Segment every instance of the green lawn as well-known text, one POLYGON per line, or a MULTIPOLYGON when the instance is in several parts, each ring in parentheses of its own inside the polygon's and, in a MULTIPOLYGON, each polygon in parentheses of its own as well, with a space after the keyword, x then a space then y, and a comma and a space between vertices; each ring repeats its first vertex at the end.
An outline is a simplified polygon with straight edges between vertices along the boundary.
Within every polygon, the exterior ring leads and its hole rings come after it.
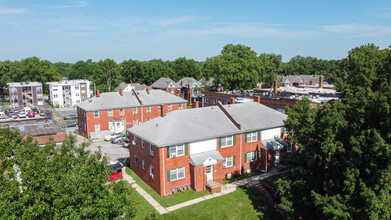
MULTIPOLYGON (((159 215, 155 209, 140 195, 134 190, 132 197, 134 198, 135 212, 135 219, 142 219, 149 218, 155 215, 157 219, 230 219, 282 219, 279 213, 277 213, 273 207, 261 193, 249 186, 241 186, 243 187, 238 187, 236 191, 225 195, 182 208, 164 215, 159 215)), ((207 191, 198 193, 192 190, 182 192, 177 194, 161 197, 143 181, 130 169, 126 167, 126 172, 133 177, 134 180, 157 201, 163 206, 166 207, 199 197, 204 195, 211 194, 207 191)))
POLYGON ((261 193, 249 186, 241 186, 243 187, 238 187, 236 191, 223 196, 218 197, 176 210, 176 211, 160 216, 161 219, 212 219, 244 219, 248 220, 253 219, 282 219, 281 215, 279 214, 261 193))
POLYGON ((225 179, 223 180, 223 184, 231 183, 236 181, 251 177, 257 175, 264 173, 263 171, 254 171, 256 172, 246 173, 242 175, 235 176, 229 179, 225 179))
POLYGON ((128 174, 133 177, 133 178, 141 188, 142 188, 164 207, 168 207, 174 205, 190 200, 210 194, 210 192, 206 190, 200 192, 196 192, 193 190, 187 190, 180 193, 172 194, 165 196, 162 197, 154 190, 147 184, 133 171, 129 168, 127 166, 126 170, 127 174, 128 174))

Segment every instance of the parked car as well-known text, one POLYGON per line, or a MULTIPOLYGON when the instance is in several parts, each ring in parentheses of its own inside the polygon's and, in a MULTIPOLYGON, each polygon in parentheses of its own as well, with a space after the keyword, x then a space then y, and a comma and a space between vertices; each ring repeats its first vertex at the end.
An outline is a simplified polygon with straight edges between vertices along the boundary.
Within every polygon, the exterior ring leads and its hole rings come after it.
POLYGON ((0 112, 0 116, 5 116, 5 113, 4 112, 0 112))
POLYGON ((18 117, 15 113, 11 113, 9 117, 13 119, 17 119, 18 117))
POLYGON ((63 125, 64 128, 69 127, 76 127, 77 126, 77 122, 69 122, 63 125))
POLYGON ((8 115, 9 118, 11 114, 16 114, 14 112, 10 111, 9 110, 6 114, 8 115))
POLYGON ((45 111, 45 116, 47 117, 51 117, 52 116, 52 112, 48 110, 45 111))
POLYGON ((104 140, 107 141, 111 141, 112 139, 120 136, 124 134, 121 132, 119 132, 112 135, 109 135, 105 136, 104 140))
POLYGON ((110 141, 112 142, 110 143, 117 144, 125 142, 126 138, 128 142, 130 140, 125 136, 120 136, 118 137, 114 138, 110 141))
POLYGON ((39 114, 39 110, 37 108, 33 108, 32 110, 37 116, 39 114))
POLYGON ((30 107, 24 107, 22 110, 22 111, 27 112, 31 111, 30 107))
POLYGON ((77 119, 77 115, 73 114, 67 116, 66 117, 65 115, 64 120, 73 120, 77 119))
POLYGON ((22 111, 23 112, 19 112, 18 115, 19 118, 26 118, 26 113, 22 111))
POLYGON ((13 111, 10 109, 5 109, 5 114, 8 115, 9 115, 10 111, 11 112, 13 111))
POLYGON ((109 180, 109 182, 113 181, 114 180, 121 179, 122 177, 122 170, 123 166, 120 162, 116 161, 118 162, 112 162, 107 166, 111 168, 112 168, 112 174, 109 180))
POLYGON ((35 117, 35 115, 34 111, 31 111, 27 113, 27 116, 30 117, 28 118, 35 117))
POLYGON ((0 119, 8 119, 8 116, 4 115, 2 115, 1 117, 0 115, 0 119))

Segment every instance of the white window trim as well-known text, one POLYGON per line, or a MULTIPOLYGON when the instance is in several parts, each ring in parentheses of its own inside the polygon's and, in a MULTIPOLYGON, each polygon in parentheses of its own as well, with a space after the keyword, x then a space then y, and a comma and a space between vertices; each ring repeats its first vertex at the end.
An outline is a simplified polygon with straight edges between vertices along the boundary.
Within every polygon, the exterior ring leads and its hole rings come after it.
POLYGON ((172 110, 172 104, 168 104, 167 107, 167 108, 169 111, 172 110))
POLYGON ((124 109, 123 108, 121 109, 120 110, 119 108, 120 115, 124 115, 124 109), (121 111, 121 110, 122 110, 122 114, 121 111))
POLYGON ((100 131, 100 124, 98 123, 94 125, 95 132, 98 131, 100 131), (98 128, 97 130, 97 126, 98 124, 98 128))
POLYGON ((144 140, 142 140, 142 148, 146 147, 144 145, 144 140))
POLYGON ((150 155, 153 156, 154 156, 153 146, 154 145, 150 144, 150 155))
POLYGON ((181 103, 179 103, 179 109, 182 109, 183 108, 183 104, 181 103))
POLYGON ((184 179, 185 177, 185 170, 186 170, 184 166, 183 167, 175 168, 170 170, 170 182, 172 181, 181 180, 179 179, 184 179), (178 174, 180 169, 183 169, 183 177, 178 178, 178 174), (172 173, 175 169, 176 173, 176 178, 172 178, 171 175, 172 177, 172 173))
POLYGON ((146 109, 147 114, 149 112, 151 112, 151 106, 147 106, 146 109))
POLYGON ((288 153, 292 152, 293 147, 292 143, 289 143, 287 147, 287 151, 288 153))
POLYGON ((185 155, 185 147, 183 143, 182 145, 170 146, 169 148, 169 152, 170 158, 173 158, 183 156, 185 155), (181 146, 183 150, 183 154, 179 154, 178 151, 180 150, 178 150, 181 146), (175 153, 174 151, 173 154, 171 149, 174 149, 175 147, 175 153))
POLYGON ((134 135, 133 143, 136 147, 137 143, 137 136, 134 135))
POLYGON ((142 160, 142 169, 145 170, 145 162, 146 161, 142 160))
POLYGON ((258 140, 258 131, 254 131, 256 132, 252 132, 246 133, 247 143, 249 143, 254 142, 258 140), (250 135, 250 138, 248 138, 248 135, 250 135), (255 136, 255 140, 253 140, 254 138, 255 136))
POLYGON ((256 151, 252 151, 248 152, 247 153, 247 159, 246 163, 253 162, 253 161, 257 161, 258 159, 258 152, 256 151), (253 155, 249 156, 250 153, 253 155), (255 155, 255 160, 253 156, 255 155))
POLYGON ((134 161, 136 168, 138 165, 137 155, 134 155, 134 161))
POLYGON ((108 116, 113 116, 113 110, 111 109, 112 110, 108 110, 108 116))
POLYGON ((234 140, 233 136, 227 136, 222 138, 221 139, 221 148, 233 146, 234 144, 234 140), (231 145, 227 145, 228 141, 228 138, 232 139, 231 140, 231 145), (225 143, 223 146, 223 138, 225 143))
POLYGON ((134 107, 132 108, 133 114, 137 114, 137 107, 134 107))
POLYGON ((99 118, 99 111, 95 111, 94 112, 94 118, 99 118), (98 113, 97 117, 95 113, 96 113, 97 112, 98 113))
POLYGON ((154 177, 154 168, 151 164, 150 169, 150 175, 153 179, 154 177))
POLYGON ((229 157, 224 157, 223 168, 226 168, 234 166, 233 165, 233 156, 227 156, 229 157), (229 166, 227 166, 227 161, 228 163, 227 159, 230 158, 231 160, 231 165, 229 166))

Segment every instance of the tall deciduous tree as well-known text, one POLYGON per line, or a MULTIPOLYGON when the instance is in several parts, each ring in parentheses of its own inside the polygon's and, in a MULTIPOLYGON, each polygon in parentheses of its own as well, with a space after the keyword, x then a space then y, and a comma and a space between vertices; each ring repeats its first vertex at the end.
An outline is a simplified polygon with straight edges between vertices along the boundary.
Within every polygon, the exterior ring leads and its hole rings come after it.
POLYGON ((133 82, 142 83, 144 79, 144 73, 145 75, 143 63, 141 61, 129 59, 124 61, 120 64, 121 72, 121 74, 126 83, 135 83, 133 82))
POLYGON ((186 59, 185 57, 181 57, 175 60, 176 61, 171 62, 171 64, 176 76, 177 77, 172 79, 175 81, 177 81, 184 77, 192 77, 198 80, 201 78, 201 69, 200 67, 195 60, 191 59, 186 59))
POLYGON ((228 44, 222 49, 221 55, 210 58, 207 59, 204 66, 207 77, 208 76, 214 77, 218 84, 221 84, 224 88, 229 90, 238 89, 251 89, 255 87, 258 82, 262 81, 262 77, 265 72, 265 67, 257 55, 251 48, 243 45, 236 45, 228 44))
POLYGON ((14 132, 8 129, 0 129, 0 185, 0 219, 7 219, 114 219, 122 216, 131 217, 133 212, 131 199, 129 195, 131 189, 128 183, 122 181, 114 183, 106 184, 111 174, 111 169, 106 167, 107 161, 100 152, 92 153, 86 150, 87 144, 75 145, 74 138, 70 137, 59 147, 54 143, 49 143, 42 147, 32 142, 32 138, 23 139, 18 132, 14 132))
POLYGON ((114 60, 108 59, 103 60, 105 61, 101 60, 97 63, 97 68, 94 72, 95 76, 95 81, 96 79, 98 86, 96 87, 104 89, 103 88, 107 89, 105 90, 111 93, 112 89, 112 84, 114 83, 118 85, 120 80, 121 80, 119 73, 119 68, 117 64, 114 60), (103 82, 104 84, 105 82, 106 86, 104 86, 103 82))
POLYGON ((391 212, 391 88, 391 49, 385 49, 381 50, 373 45, 367 45, 352 49, 346 61, 345 75, 342 79, 337 81, 337 87, 342 95, 342 101, 333 101, 317 109, 315 119, 306 101, 300 103, 292 110, 287 111, 289 116, 285 126, 294 133, 292 140, 299 145, 299 149, 293 156, 289 162, 291 168, 286 179, 279 181, 279 190, 283 196, 281 208, 292 214, 298 214, 308 218, 347 219, 389 219, 391 212), (298 123, 303 123, 302 128, 298 123))

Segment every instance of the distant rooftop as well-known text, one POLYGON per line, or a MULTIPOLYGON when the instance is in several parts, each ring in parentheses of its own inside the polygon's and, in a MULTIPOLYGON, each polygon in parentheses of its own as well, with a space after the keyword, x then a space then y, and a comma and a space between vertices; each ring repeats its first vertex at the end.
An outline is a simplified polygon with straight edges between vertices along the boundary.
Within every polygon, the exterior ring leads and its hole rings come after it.
POLYGON ((149 95, 146 90, 136 91, 137 96, 141 99, 142 105, 132 91, 124 91, 122 96, 119 92, 100 93, 100 97, 93 97, 77 105, 78 107, 87 111, 92 111, 112 109, 129 108, 131 107, 148 106, 166 104, 182 103, 186 103, 187 101, 183 99, 171 94, 161 90, 150 90, 149 95))
POLYGON ((10 82, 12 83, 7 83, 7 85, 9 85, 11 87, 18 87, 33 86, 42 86, 42 83, 38 82, 10 82))
POLYGON ((163 89, 167 88, 166 87, 178 89, 182 87, 171 79, 165 77, 161 77, 155 82, 151 85, 152 88, 163 89))
POLYGON ((46 82, 47 85, 73 85, 77 85, 81 83, 84 83, 91 82, 85 79, 71 80, 64 79, 58 82, 46 82))

